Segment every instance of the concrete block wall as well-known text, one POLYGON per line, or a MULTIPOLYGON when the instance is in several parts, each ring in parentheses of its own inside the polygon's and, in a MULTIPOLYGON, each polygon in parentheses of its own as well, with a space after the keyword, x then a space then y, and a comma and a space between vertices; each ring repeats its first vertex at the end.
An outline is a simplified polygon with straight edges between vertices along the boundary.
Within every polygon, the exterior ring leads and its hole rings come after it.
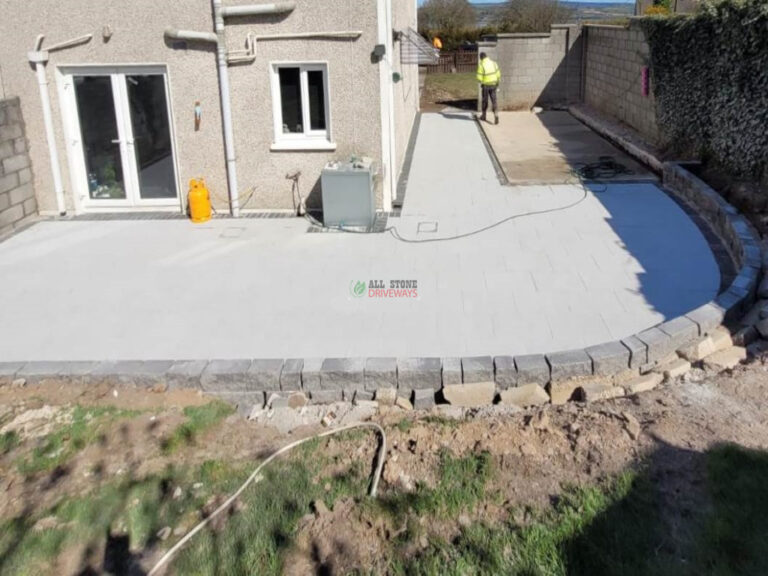
POLYGON ((27 143, 19 98, 0 100, 0 238, 38 213, 34 190, 31 165, 28 153, 27 143))
POLYGON ((593 108, 626 124, 637 131, 652 144, 658 143, 659 133, 656 121, 655 101, 651 84, 649 96, 642 95, 642 71, 644 66, 649 66, 649 46, 637 21, 632 21, 629 27, 586 25, 581 32, 586 45, 585 54, 583 101, 593 108))
POLYGON ((499 93, 499 108, 509 110, 526 109, 535 106, 563 105, 579 101, 580 97, 582 59, 581 31, 577 25, 553 25, 549 33, 517 34, 499 34, 494 42, 481 42, 479 48, 499 63, 502 75, 499 93))

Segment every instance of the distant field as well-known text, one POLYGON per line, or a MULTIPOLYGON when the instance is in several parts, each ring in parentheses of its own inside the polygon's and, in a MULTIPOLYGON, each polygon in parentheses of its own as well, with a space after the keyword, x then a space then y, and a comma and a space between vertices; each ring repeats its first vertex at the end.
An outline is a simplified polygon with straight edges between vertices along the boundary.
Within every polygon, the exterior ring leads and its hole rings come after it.
MULTIPOLYGON (((571 22, 577 22, 587 20, 593 21, 598 20, 611 20, 619 18, 625 18, 634 14, 634 3, 571 2, 563 1, 562 5, 572 9, 573 12, 571 22)), ((495 19, 496 15, 504 4, 478 3, 473 5, 476 9, 478 21, 478 26, 483 26, 492 25, 495 19)))

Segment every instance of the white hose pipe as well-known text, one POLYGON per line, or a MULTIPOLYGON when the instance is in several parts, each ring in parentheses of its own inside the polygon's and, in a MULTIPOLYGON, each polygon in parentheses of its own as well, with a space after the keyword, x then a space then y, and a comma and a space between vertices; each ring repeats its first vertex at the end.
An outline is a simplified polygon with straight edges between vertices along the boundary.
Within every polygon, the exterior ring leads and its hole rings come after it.
POLYGON ((315 439, 325 437, 356 428, 364 427, 375 429, 381 436, 381 444, 377 453, 377 463, 371 481, 369 495, 374 498, 377 496, 378 484, 382 473, 386 452, 386 434, 381 426, 372 422, 363 422, 345 426, 328 431, 293 442, 276 451, 261 463, 235 493, 231 496, 209 516, 197 525, 169 550, 160 559, 149 572, 147 576, 152 576, 174 556, 193 536, 199 532, 217 516, 228 508, 243 492, 250 484, 260 480, 259 475, 262 469, 279 456, 300 445, 315 439))

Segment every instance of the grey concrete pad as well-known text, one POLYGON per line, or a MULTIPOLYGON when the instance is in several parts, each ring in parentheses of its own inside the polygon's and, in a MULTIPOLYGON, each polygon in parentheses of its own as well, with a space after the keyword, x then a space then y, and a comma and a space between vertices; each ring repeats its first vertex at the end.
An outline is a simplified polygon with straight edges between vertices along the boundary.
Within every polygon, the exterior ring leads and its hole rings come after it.
POLYGON ((514 359, 517 370, 517 381, 519 386, 530 384, 538 384, 542 385, 550 382, 550 367, 544 355, 525 355, 521 356, 516 356, 514 359))
POLYGON ((466 357, 461 359, 462 369, 462 381, 465 383, 485 382, 494 381, 494 377, 493 360, 491 356, 478 356, 476 357, 466 357))
POLYGON ((283 365, 279 379, 280 385, 280 389, 284 391, 298 391, 302 389, 302 383, 301 378, 304 361, 303 359, 286 359, 283 365))
POLYGON ((604 376, 616 374, 629 369, 631 352, 625 345, 618 341, 613 341, 587 348, 586 352, 592 360, 593 371, 595 375, 604 376))
POLYGON ((452 357, 442 359, 442 381, 443 385, 460 384, 462 383, 462 361, 460 358, 452 357))
POLYGON ((497 385, 502 391, 512 387, 516 387, 518 378, 517 371, 513 356, 498 356, 494 358, 495 377, 495 381, 497 385))
POLYGON ((436 390, 440 388, 442 384, 442 367, 440 358, 400 358, 397 360, 398 374, 398 389, 406 392, 417 389, 431 389, 436 390))
POLYGON ((364 358, 328 358, 323 361, 321 372, 321 377, 320 384, 322 389, 350 391, 363 390, 365 382, 364 377, 365 364, 366 362, 364 358))
POLYGON ((280 391, 280 377, 284 363, 283 359, 254 359, 247 372, 247 387, 249 390, 272 391, 280 391))
POLYGON ((246 391, 247 372, 251 364, 251 360, 213 360, 208 363, 200 378, 202 388, 208 391, 219 390, 232 392, 237 391, 243 392, 246 391))
POLYGON ((397 362, 395 358, 378 358, 374 357, 366 360, 364 379, 365 379, 365 389, 373 391, 383 388, 397 388, 397 362))
MULTIPOLYGON (((578 185, 501 186, 475 123, 456 115, 424 114, 415 150, 402 215, 387 221, 404 240, 440 240, 426 244, 400 242, 391 234, 313 234, 304 219, 216 219, 199 226, 183 220, 44 221, 0 243, 0 300, 3 304, 0 357, 7 361, 42 361, 269 358, 399 357, 463 357, 514 354, 523 355, 587 347, 624 338, 701 306, 715 295, 720 284, 717 266, 703 236, 679 206, 652 183, 613 184, 585 191, 578 185), (355 298, 349 288, 352 281, 417 280, 417 299, 355 298), (417 233, 421 222, 437 222, 437 233, 417 233)), ((314 381, 305 367, 305 381, 314 381)))
POLYGON ((583 165, 596 162, 602 156, 611 156, 632 172, 617 177, 623 179, 642 179, 655 178, 650 171, 566 112, 550 111, 535 114, 527 112, 500 112, 500 125, 481 124, 509 182, 514 183, 547 183, 572 181, 574 170, 583 165))
POLYGON ((557 382, 592 375, 592 359, 583 349, 578 350, 564 351, 547 354, 546 357, 551 369, 551 382, 557 382))

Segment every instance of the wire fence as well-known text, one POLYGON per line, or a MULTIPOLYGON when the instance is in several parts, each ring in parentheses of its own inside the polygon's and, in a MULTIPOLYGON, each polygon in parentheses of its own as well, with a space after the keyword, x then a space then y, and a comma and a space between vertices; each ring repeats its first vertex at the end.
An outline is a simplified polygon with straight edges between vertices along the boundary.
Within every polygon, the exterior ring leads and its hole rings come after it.
POLYGON ((453 52, 441 52, 439 56, 439 63, 426 66, 427 74, 446 73, 454 73, 475 72, 477 68, 477 52, 473 51, 457 51, 453 52))

